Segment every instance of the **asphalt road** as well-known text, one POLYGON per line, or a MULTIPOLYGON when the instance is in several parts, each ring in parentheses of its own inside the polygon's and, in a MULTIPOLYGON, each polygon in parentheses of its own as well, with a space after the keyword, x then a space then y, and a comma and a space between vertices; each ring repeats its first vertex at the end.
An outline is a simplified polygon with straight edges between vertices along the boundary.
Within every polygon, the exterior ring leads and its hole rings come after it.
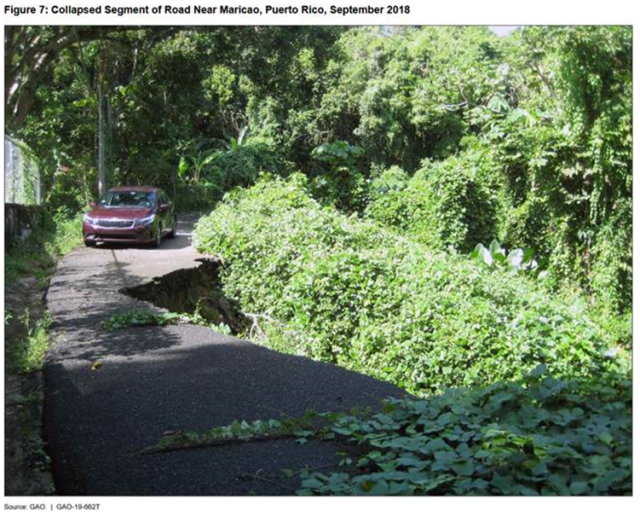
POLYGON ((305 410, 330 411, 346 410, 356 405, 379 407, 381 398, 404 395, 401 389, 340 368, 301 357, 280 354, 260 346, 195 326, 139 327, 110 332, 100 328, 100 322, 117 312, 136 307, 160 310, 118 292, 122 288, 143 283, 174 270, 196 266, 198 255, 190 245, 190 233, 194 219, 182 219, 176 239, 166 239, 160 249, 126 247, 79 248, 62 260, 47 292, 47 305, 54 319, 52 334, 54 346, 47 356, 44 425, 58 494, 66 495, 116 496, 205 495, 292 495, 297 485, 296 477, 286 479, 280 470, 335 465, 340 459, 333 444, 314 441, 301 445, 289 440, 240 444, 141 456, 139 450, 155 444, 166 431, 206 430, 239 419, 251 420, 303 414, 305 410), (91 370, 96 361, 102 362, 98 370, 91 370))

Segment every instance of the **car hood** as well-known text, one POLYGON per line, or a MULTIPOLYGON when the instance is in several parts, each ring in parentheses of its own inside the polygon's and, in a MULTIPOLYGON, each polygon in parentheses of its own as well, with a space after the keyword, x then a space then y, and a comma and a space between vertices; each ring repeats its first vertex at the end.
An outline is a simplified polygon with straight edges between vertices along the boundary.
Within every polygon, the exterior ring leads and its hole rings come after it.
POLYGON ((131 207, 115 208, 97 207, 88 212, 88 217, 95 219, 141 219, 154 214, 154 209, 131 207))

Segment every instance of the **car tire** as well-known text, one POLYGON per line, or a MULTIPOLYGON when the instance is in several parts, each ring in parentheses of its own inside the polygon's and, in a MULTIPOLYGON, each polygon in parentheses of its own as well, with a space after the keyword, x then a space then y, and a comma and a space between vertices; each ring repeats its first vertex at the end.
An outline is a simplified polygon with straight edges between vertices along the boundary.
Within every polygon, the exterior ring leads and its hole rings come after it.
POLYGON ((156 227, 156 234, 153 245, 154 248, 159 248, 161 244, 162 240, 162 225, 159 221, 156 227))
POLYGON ((84 240, 84 243, 86 247, 91 248, 96 246, 96 242, 94 241, 88 240, 84 240))
POLYGON ((168 235, 168 237, 173 239, 174 238, 176 237, 177 223, 177 218, 178 217, 174 216, 173 225, 171 230, 168 235))

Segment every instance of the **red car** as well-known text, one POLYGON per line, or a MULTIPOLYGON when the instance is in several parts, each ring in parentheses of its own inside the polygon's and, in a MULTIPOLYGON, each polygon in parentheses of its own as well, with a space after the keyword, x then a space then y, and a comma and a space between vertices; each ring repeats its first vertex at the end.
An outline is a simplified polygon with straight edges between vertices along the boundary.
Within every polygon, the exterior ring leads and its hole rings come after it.
POLYGON ((164 191, 155 187, 143 186, 114 187, 101 197, 99 201, 90 203, 92 209, 83 216, 83 233, 85 246, 95 246, 97 242, 136 243, 145 243, 159 247, 164 236, 175 237, 177 222, 174 206, 164 191))

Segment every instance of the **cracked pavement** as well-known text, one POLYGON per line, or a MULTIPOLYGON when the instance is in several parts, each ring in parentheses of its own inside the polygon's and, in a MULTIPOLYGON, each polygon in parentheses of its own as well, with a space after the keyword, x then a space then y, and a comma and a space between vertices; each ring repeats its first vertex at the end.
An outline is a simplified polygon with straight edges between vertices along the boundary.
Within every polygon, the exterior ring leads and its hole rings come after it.
POLYGON ((79 248, 64 258, 53 277, 47 295, 47 305, 53 317, 52 348, 46 359, 44 429, 58 494, 102 496, 219 495, 292 495, 298 485, 296 477, 285 477, 280 470, 337 466, 336 445, 313 440, 303 445, 287 440, 247 443, 140 456, 140 449, 156 444, 164 432, 179 430, 206 430, 238 419, 251 420, 302 415, 306 410, 329 411, 347 410, 354 406, 378 408, 382 398, 405 396, 403 390, 360 374, 303 357, 282 354, 237 338, 222 335, 202 326, 132 327, 110 332, 100 328, 100 322, 118 312, 133 308, 163 311, 149 303, 138 301, 118 291, 122 288, 141 284, 173 271, 197 266, 199 256, 189 242, 196 216, 181 216, 177 238, 165 239, 160 249, 104 246, 79 248), (102 362, 98 370, 91 370, 95 361, 102 362))

